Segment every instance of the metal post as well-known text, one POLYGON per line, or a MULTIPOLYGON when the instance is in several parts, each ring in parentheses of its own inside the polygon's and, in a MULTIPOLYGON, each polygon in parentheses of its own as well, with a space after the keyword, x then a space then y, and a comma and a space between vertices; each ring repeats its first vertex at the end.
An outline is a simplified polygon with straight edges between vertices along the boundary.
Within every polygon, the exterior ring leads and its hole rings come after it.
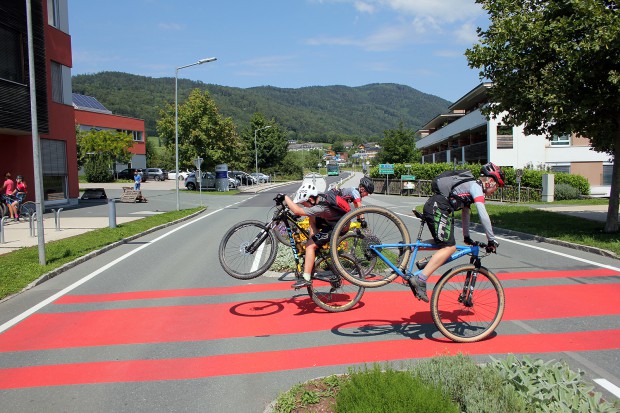
POLYGON ((109 212, 109 227, 112 228, 116 228, 116 214, 115 199, 111 198, 109 200, 108 198, 109 212))
POLYGON ((56 210, 53 209, 52 211, 54 211, 55 223, 55 229, 56 231, 60 231, 60 213, 63 209, 64 208, 60 208, 56 210))
POLYGON ((38 129, 37 106, 36 99, 34 51, 32 25, 32 21, 31 0, 26 0, 27 24, 28 56, 29 88, 30 94, 31 122, 32 136, 34 177, 35 187, 35 199, 37 215, 37 221, 39 229, 38 236, 38 252, 40 265, 46 265, 45 245, 43 225, 44 200, 43 185, 43 178, 41 165, 40 144, 38 129))
POLYGON ((35 237, 36 235, 36 229, 35 231, 37 221, 37 217, 38 213, 36 212, 34 212, 30 217, 29 227, 30 231, 30 235, 31 237, 35 237))
POLYGON ((7 217, 2 217, 2 219, 0 221, 0 243, 4 244, 5 242, 5 238, 4 227, 7 217))

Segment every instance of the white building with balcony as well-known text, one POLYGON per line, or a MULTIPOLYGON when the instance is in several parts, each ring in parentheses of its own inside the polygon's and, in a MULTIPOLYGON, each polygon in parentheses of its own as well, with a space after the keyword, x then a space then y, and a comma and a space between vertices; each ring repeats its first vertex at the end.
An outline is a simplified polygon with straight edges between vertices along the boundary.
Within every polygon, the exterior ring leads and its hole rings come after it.
POLYGON ((610 155, 592 150, 589 139, 574 135, 554 137, 550 140, 541 135, 525 135, 523 126, 509 127, 502 124, 501 117, 494 119, 487 119, 480 110, 488 101, 488 90, 493 84, 488 82, 479 85, 449 107, 449 113, 439 115, 431 120, 418 131, 421 137, 416 146, 423 154, 422 163, 454 162, 459 163, 485 163, 491 161, 498 165, 516 168, 533 167, 547 167, 554 171, 565 172, 582 175, 589 181, 592 195, 609 196, 612 168, 612 160, 610 155))

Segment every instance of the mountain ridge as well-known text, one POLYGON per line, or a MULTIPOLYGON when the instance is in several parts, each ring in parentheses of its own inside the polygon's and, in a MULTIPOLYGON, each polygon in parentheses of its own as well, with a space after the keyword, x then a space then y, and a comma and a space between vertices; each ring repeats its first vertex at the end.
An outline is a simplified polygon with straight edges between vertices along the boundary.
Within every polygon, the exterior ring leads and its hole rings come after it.
MULTIPOLYGON (((262 113, 266 119, 273 119, 288 131, 288 138, 304 141, 331 142, 345 139, 370 140, 381 138, 384 130, 397 128, 401 121, 406 128, 416 130, 437 115, 446 111, 451 102, 436 96, 424 93, 405 85, 390 83, 375 83, 353 87, 340 85, 324 86, 306 86, 299 88, 282 88, 271 86, 258 86, 247 88, 223 86, 178 78, 178 100, 181 105, 193 89, 207 90, 223 116, 232 118, 239 131, 247 126, 251 117, 256 111, 262 113)), ((148 136, 156 135, 155 125, 161 109, 168 104, 174 105, 174 77, 155 78, 119 72, 100 72, 95 74, 75 75, 72 79, 73 92, 94 97, 115 114, 144 119, 148 136)))

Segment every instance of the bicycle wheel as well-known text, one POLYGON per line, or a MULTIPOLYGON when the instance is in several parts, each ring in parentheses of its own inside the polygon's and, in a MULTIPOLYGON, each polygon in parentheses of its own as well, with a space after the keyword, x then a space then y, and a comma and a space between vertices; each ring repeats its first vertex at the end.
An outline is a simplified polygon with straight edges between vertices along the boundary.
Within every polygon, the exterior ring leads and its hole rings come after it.
MULTIPOLYGON (((314 274, 312 278, 312 284, 307 287, 308 293, 314 302, 321 308, 329 312, 340 312, 348 310, 357 304, 361 298, 364 292, 364 287, 357 286, 350 283, 335 272, 329 256, 320 257, 315 261, 314 274)), ((354 258, 345 255, 340 257, 340 261, 345 268, 351 273, 361 278, 361 269, 354 258)))
POLYGON ((338 247, 339 252, 354 257, 362 270, 361 274, 365 277, 371 273, 375 266, 378 260, 377 255, 372 252, 368 247, 368 237, 364 235, 364 229, 361 233, 355 232, 349 232, 340 238, 338 247))
POLYGON ((230 229, 224 236, 219 247, 219 258, 222 268, 232 277, 245 280, 255 278, 261 275, 269 269, 275 260, 277 252, 277 245, 272 231, 264 223, 257 221, 243 221, 230 229), (249 247, 254 247, 254 251, 248 251, 249 247))
MULTIPOLYGON (((377 256, 376 262, 370 273, 366 274, 364 278, 354 277, 347 273, 341 264, 338 252, 340 237, 332 237, 330 244, 330 253, 336 270, 344 277, 353 284, 368 288, 380 287, 389 283, 395 279, 397 275, 385 261, 388 261, 397 268, 403 269, 408 261, 411 254, 411 248, 398 246, 410 243, 410 235, 403 221, 390 211, 380 207, 367 206, 355 209, 346 214, 339 220, 334 229, 333 234, 341 234, 349 228, 362 214, 368 226, 364 229, 354 231, 363 238, 363 252, 371 257, 377 253, 369 247, 376 245, 392 245, 381 248, 382 258, 377 256)), ((356 254, 355 258, 362 258, 356 254)))
POLYGON ((482 267, 476 271, 474 264, 467 264, 448 270, 435 285, 431 299, 431 313, 435 324, 442 334, 456 342, 474 342, 484 339, 492 333, 499 323, 504 312, 505 300, 503 288, 497 277, 489 269, 482 267), (474 284, 472 282, 474 273, 476 275, 474 284))
POLYGON ((8 216, 8 207, 5 205, 4 200, 0 200, 0 219, 5 216, 8 216))
POLYGON ((23 203, 20 207, 19 212, 20 217, 24 217, 28 220, 36 211, 36 205, 33 201, 28 201, 23 203))

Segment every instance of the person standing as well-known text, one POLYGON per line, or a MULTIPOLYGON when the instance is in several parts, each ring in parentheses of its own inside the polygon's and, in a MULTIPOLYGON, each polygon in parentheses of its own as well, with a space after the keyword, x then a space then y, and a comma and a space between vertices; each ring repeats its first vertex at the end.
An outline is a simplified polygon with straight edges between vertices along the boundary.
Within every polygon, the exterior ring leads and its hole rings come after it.
POLYGON ((17 220, 19 220, 19 207, 24 201, 26 197, 27 193, 27 186, 24 180, 22 175, 18 175, 16 178, 16 187, 13 193, 14 200, 12 203, 17 220))
POLYGON ((2 188, 0 192, 2 194, 3 200, 6 204, 9 211, 10 218, 17 222, 18 216, 14 206, 13 205, 14 200, 13 195, 15 191, 15 182, 11 179, 11 175, 8 171, 5 175, 5 179, 2 188))
POLYGON ((140 190, 142 176, 138 173, 138 170, 134 170, 134 190, 140 190))

